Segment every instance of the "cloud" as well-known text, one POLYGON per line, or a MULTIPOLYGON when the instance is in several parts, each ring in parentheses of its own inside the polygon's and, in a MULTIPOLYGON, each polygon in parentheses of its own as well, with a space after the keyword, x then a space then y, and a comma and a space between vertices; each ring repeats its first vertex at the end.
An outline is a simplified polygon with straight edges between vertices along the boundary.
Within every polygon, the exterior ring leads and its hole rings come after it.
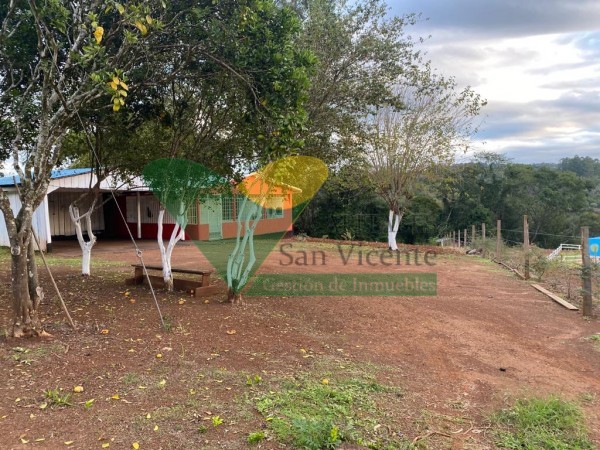
POLYGON ((446 76, 455 76, 460 87, 468 85, 488 100, 488 106, 482 111, 486 118, 474 143, 475 148, 504 153, 520 162, 558 162, 561 158, 578 154, 600 158, 600 2, 596 0, 581 0, 574 2, 551 0, 408 0, 402 1, 390 0, 393 13, 421 12, 430 20, 422 20, 411 30, 407 30, 409 34, 432 37, 424 42, 423 47, 433 66, 446 76))
POLYGON ((600 22, 600 3, 596 0, 579 0, 575 1, 551 0, 427 0, 390 1, 391 12, 398 15, 414 12, 423 14, 429 21, 421 24, 418 28, 452 31, 457 37, 475 36, 483 38, 513 37, 595 30, 600 22))

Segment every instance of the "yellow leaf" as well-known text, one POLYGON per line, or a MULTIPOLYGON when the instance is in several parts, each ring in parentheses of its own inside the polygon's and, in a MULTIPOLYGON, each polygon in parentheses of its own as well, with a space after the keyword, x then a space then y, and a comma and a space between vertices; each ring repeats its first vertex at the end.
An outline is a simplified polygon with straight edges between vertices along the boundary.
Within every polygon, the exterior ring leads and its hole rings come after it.
POLYGON ((187 302, 183 299, 180 299, 178 302, 179 305, 182 305, 186 303, 187 302))
POLYGON ((125 101, 121 98, 118 99, 120 104, 123 105, 125 104, 125 101))
POLYGON ((29 441, 23 438, 20 438, 21 443, 26 444, 29 442, 29 441))
POLYGON ((113 82, 114 83, 118 85, 120 83, 120 79, 116 76, 114 76, 112 80, 113 82))
POLYGON ((127 97, 128 93, 127 95, 127 91, 123 90, 118 90, 118 92, 121 96, 126 97, 127 97))
POLYGON ((147 27, 138 20, 138 21, 135 22, 135 26, 141 31, 142 35, 148 34, 147 33, 147 27))
POLYGON ((327 385, 329 384, 329 380, 327 379, 323 379, 322 382, 322 384, 327 385))
POLYGON ((73 388, 73 392, 78 393, 80 393, 84 391, 84 390, 83 386, 78 385, 73 388))
POLYGON ((41 404, 40 404, 39 408, 42 409, 42 410, 47 408, 48 404, 45 402, 41 404))
POLYGON ((138 450, 140 447, 139 443, 135 442, 132 444, 132 448, 136 450, 138 450))
POLYGON ((101 43, 103 37, 104 31, 103 27, 99 26, 97 26, 94 32, 94 36, 96 40, 96 43, 99 44, 101 43))
MULTIPOLYGON (((103 329, 99 332, 102 334, 109 334, 109 330, 107 329, 103 329)), ((118 108, 115 110, 118 111, 118 108)), ((114 110, 114 107, 113 108, 114 110)))
POLYGON ((146 18, 146 22, 150 25, 152 25, 153 21, 152 17, 149 15, 147 15, 146 18))
POLYGON ((156 358, 160 359, 161 357, 162 359, 162 355, 163 354, 160 353, 156 354, 156 358))
MULTIPOLYGON (((123 89, 128 90, 128 85, 122 81, 120 81, 120 85, 123 89)), ((128 293, 125 294, 128 295, 128 293)))
POLYGON ((150 419, 151 418, 151 414, 149 412, 146 416, 146 419, 150 419))
POLYGON ((103 443, 102 446, 102 448, 108 448, 110 447, 110 443, 103 443))
POLYGON ((41 442, 45 441, 45 438, 39 438, 35 439, 35 442, 41 442))
POLYGON ((120 396, 117 394, 116 394, 112 396, 111 399, 118 400, 120 399, 120 396))
POLYGON ((236 330, 228 330, 225 332, 229 335, 233 335, 237 333, 236 330))
POLYGON ((166 381, 167 380, 163 379, 159 382, 159 386, 161 386, 161 387, 166 385, 166 381))
POLYGON ((155 425, 154 427, 154 431, 158 431, 159 428, 158 425, 155 425))
POLYGON ((120 109, 120 105, 118 104, 114 104, 113 106, 113 110, 114 112, 118 112, 120 109))
POLYGON ((119 13, 122 14, 124 13, 125 9, 120 3, 116 3, 115 6, 119 13))
POLYGON ((64 444, 68 446, 72 445, 74 442, 75 441, 65 441, 64 444))
POLYGON ((302 354, 306 354, 307 352, 305 349, 301 348, 300 351, 302 354))

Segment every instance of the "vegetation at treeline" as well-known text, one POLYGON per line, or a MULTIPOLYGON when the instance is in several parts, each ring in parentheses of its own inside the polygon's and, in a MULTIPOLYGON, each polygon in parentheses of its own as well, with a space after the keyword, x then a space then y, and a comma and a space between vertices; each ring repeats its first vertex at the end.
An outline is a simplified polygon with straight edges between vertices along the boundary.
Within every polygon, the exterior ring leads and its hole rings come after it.
MULTIPOLYGON (((600 159, 576 156, 564 158, 557 164, 525 164, 514 162, 501 155, 483 152, 475 155, 468 161, 447 166, 433 177, 422 177, 399 230, 399 241, 409 243, 426 243, 449 232, 466 229, 470 236, 472 225, 476 225, 478 234, 482 223, 486 224, 488 237, 495 232, 497 218, 502 220, 503 238, 514 244, 522 243, 523 215, 528 215, 531 243, 543 248, 553 248, 562 243, 579 243, 580 226, 589 226, 592 237, 600 234, 600 159)), ((387 232, 386 205, 366 183, 356 182, 361 165, 344 167, 333 174, 297 224, 297 229, 310 235, 321 237, 385 240, 387 232)))

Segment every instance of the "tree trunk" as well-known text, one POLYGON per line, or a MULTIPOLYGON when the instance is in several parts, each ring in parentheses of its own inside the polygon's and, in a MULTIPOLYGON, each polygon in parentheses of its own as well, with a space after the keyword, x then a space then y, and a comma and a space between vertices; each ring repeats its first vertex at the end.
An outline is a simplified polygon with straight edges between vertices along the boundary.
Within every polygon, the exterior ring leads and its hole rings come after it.
POLYGON ((41 298, 41 293, 37 285, 37 271, 35 267, 35 261, 33 249, 30 235, 24 242, 20 242, 16 245, 11 245, 11 263, 12 283, 13 305, 13 323, 12 336, 17 337, 24 337, 39 336, 42 332, 41 322, 39 319, 37 311, 41 298))
POLYGON ((397 234, 399 227, 403 214, 396 213, 392 210, 389 211, 388 228, 388 246, 389 250, 394 251, 398 251, 398 248, 396 240, 397 234))
POLYGON ((70 216, 74 224, 76 230, 76 234, 82 253, 82 276, 89 276, 91 273, 91 251, 97 240, 97 239, 93 232, 91 217, 95 207, 95 200, 94 200, 87 212, 82 216, 79 215, 79 208, 71 204, 69 207, 70 216), (86 242, 83 236, 81 221, 85 218, 86 229, 88 236, 88 241, 86 242))
POLYGON ((228 301, 229 301, 234 305, 241 305, 243 304, 243 300, 241 292, 234 292, 234 290, 230 288, 229 290, 228 288, 228 301))
POLYGON ((171 262, 173 249, 179 240, 181 240, 184 235, 184 229, 177 223, 175 223, 169 242, 165 248, 163 237, 163 224, 165 211, 164 209, 160 209, 157 222, 158 222, 158 230, 157 237, 161 258, 164 285, 167 291, 172 292, 174 287, 171 262))

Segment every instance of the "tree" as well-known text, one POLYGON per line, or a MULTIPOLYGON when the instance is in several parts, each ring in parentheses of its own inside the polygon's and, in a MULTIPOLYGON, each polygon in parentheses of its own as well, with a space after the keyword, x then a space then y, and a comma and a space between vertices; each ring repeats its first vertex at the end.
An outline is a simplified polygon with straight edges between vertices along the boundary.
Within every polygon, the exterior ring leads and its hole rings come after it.
POLYGON ((370 165, 371 180, 376 190, 389 207, 388 230, 388 245, 391 250, 397 250, 396 236, 402 219, 416 191, 418 185, 424 178, 436 175, 440 168, 451 164, 458 149, 467 149, 470 136, 476 131, 474 120, 483 104, 479 96, 468 87, 457 93, 455 81, 435 75, 427 65, 423 70, 416 71, 397 88, 396 97, 402 107, 391 105, 379 108, 369 118, 370 127, 369 146, 367 155, 370 165))
POLYGON ((414 42, 405 30, 419 19, 414 14, 401 17, 390 16, 385 0, 302 0, 291 2, 301 20, 301 30, 295 45, 313 53, 318 60, 312 78, 306 107, 309 119, 304 137, 306 142, 302 154, 319 157, 331 167, 362 153, 361 139, 365 133, 364 114, 373 108, 394 102, 394 86, 397 80, 415 65, 419 56, 414 47, 414 42))
MULTIPOLYGON (((144 60, 158 33, 153 31, 163 29, 161 1, 130 2, 125 6, 109 0, 100 0, 96 2, 71 2, 56 0, 38 4, 33 0, 23 1, 11 0, 3 3, 0 12, 0 93, 1 153, 11 158, 12 168, 18 176, 20 209, 12 211, 7 191, 0 189, 0 209, 4 215, 10 241, 14 321, 11 333, 15 336, 38 334, 41 329, 38 313, 39 299, 37 281, 27 273, 34 273, 35 259, 27 257, 32 241, 32 214, 46 194, 51 172, 58 160, 62 141, 70 126, 77 121, 78 114, 102 96, 111 97, 112 110, 117 111, 124 105, 128 89, 126 71, 144 60)), ((153 52, 160 52, 160 48, 153 46, 153 52)))

